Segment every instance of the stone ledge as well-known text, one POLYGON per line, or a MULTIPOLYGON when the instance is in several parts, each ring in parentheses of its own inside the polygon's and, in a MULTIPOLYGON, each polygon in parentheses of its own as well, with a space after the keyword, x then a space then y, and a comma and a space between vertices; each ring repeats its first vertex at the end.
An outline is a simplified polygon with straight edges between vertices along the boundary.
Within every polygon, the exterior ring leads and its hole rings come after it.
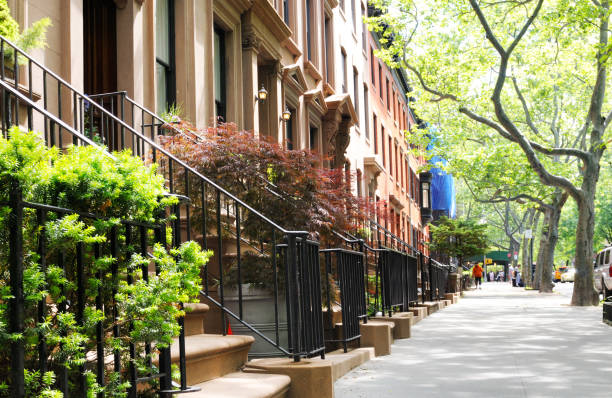
POLYGON ((259 359, 248 362, 243 370, 245 373, 262 373, 279 374, 289 376, 291 380, 291 385, 287 397, 290 398, 333 398, 333 362, 329 360, 324 360, 302 359, 299 363, 289 358, 271 358, 269 359, 259 359))
POLYGON ((403 312, 399 313, 395 313, 390 317, 375 317, 370 319, 377 321, 390 322, 394 322, 393 335, 394 339, 403 339, 411 337, 411 326, 412 322, 413 314, 412 312, 403 312))
POLYGON ((390 355, 391 351, 391 346, 393 342, 393 330, 395 326, 394 322, 385 321, 371 320, 366 324, 360 324, 360 330, 361 334, 360 345, 363 347, 373 347, 376 356, 390 355))

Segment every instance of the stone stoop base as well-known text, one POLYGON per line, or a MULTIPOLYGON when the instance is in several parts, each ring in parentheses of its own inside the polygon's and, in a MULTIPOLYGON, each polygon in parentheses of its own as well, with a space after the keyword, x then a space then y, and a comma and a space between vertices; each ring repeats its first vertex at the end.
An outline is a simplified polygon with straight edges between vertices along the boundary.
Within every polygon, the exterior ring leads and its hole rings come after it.
POLYGON ((393 322, 394 324, 393 335, 394 339, 403 339, 411 337, 411 326, 412 322, 413 314, 412 312, 399 312, 401 313, 396 313, 391 317, 383 317, 385 316, 371 318, 371 320, 387 322, 393 322))
POLYGON ((428 316, 428 312, 426 307, 422 307, 416 306, 415 307, 411 307, 407 310, 413 313, 412 324, 413 325, 419 322, 428 316))
POLYGON ((446 294, 445 295, 445 299, 451 301, 451 304, 456 304, 458 301, 458 299, 454 293, 448 293, 446 294))
POLYGON ((444 299, 445 300, 440 300, 441 306, 442 304, 443 308, 445 308, 451 305, 452 304, 452 300, 444 299))
POLYGON ((367 324, 360 324, 360 331, 361 335, 360 342, 361 347, 374 347, 375 356, 391 355, 391 346, 393 342, 393 330, 395 326, 394 322, 374 320, 369 320, 367 324))
POLYGON ((246 373, 267 373, 285 375, 291 379, 291 384, 286 398, 333 398, 333 365, 331 361, 327 360, 322 360, 302 359, 299 363, 289 358, 271 358, 269 359, 259 359, 248 362, 243 370, 246 373))
POLYGON ((441 309, 440 306, 439 302, 435 302, 427 301, 423 303, 419 303, 418 307, 423 307, 427 309, 427 315, 431 315, 432 314, 440 309, 441 309))
POLYGON ((341 349, 326 353, 325 360, 321 360, 320 357, 310 359, 311 361, 330 361, 332 364, 332 376, 333 382, 335 382, 353 369, 374 358, 375 356, 375 352, 374 347, 361 347, 363 348, 350 349, 345 354, 343 349, 341 349))

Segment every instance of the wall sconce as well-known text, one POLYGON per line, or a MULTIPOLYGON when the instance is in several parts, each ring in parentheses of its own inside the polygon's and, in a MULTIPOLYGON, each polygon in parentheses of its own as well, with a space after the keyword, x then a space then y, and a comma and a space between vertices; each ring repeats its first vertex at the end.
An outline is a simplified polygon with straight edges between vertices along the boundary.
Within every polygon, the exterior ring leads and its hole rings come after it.
POLYGON ((290 121, 291 117, 291 111, 286 107, 282 114, 282 120, 286 122, 290 121))
POLYGON ((264 87, 262 83, 261 89, 260 89, 257 94, 256 101, 260 101, 262 102, 266 100, 267 98, 268 92, 264 87))

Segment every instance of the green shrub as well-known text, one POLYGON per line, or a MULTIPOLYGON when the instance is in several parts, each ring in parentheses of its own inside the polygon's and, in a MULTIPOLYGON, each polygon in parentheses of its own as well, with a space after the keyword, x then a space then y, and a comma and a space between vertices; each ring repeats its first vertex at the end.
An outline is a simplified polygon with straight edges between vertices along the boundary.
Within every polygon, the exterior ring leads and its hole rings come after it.
POLYGON ((139 376, 159 372, 145 360, 144 343, 151 344, 153 353, 169 344, 180 331, 177 318, 185 314, 177 302, 197 302, 200 289, 200 272, 210 257, 210 252, 203 252, 195 242, 186 242, 178 248, 168 251, 155 238, 152 229, 127 228, 125 221, 137 221, 157 228, 166 224, 165 207, 176 203, 176 199, 166 196, 163 178, 156 174, 156 167, 143 164, 141 160, 123 152, 110 155, 98 147, 70 147, 64 152, 47 148, 37 135, 12 128, 7 139, 0 137, 0 270, 0 396, 7 396, 10 383, 10 345, 16 342, 24 343, 26 350, 26 385, 28 397, 60 397, 54 381, 59 369, 64 366, 69 369, 69 381, 72 390, 84 379, 90 397, 102 392, 108 397, 124 397, 129 386, 124 374, 107 371, 104 387, 97 385, 89 353, 95 352, 96 326, 101 323, 105 332, 105 357, 119 352, 124 368, 130 362, 129 347, 133 343, 140 359, 135 363, 139 376), (24 209, 24 252, 25 332, 20 335, 8 334, 7 317, 8 303, 11 299, 8 272, 8 219, 12 209, 6 205, 10 188, 16 185, 22 190, 24 200, 62 207, 103 217, 98 219, 71 214, 47 212, 46 222, 40 225, 36 210, 24 209), (141 237, 152 250, 152 261, 160 272, 147 281, 149 260, 137 255, 142 249, 129 242, 140 242, 141 237), (38 348, 41 334, 45 339, 48 349, 49 371, 42 375, 38 372, 38 348), (79 320, 76 310, 78 301, 77 286, 80 277, 84 282, 85 292, 83 319, 79 320), (44 299, 50 307, 42 321, 38 317, 38 304, 44 299), (77 246, 83 247, 80 253, 84 265, 81 273, 77 266, 77 246), (47 251, 43 260, 38 249, 42 241, 47 251), (119 328, 121 338, 114 338, 111 332, 115 326, 119 328), (102 299, 104 311, 96 307, 98 296, 102 299), (114 300, 117 304, 118 318, 113 317, 114 300), (110 242, 110 230, 116 235, 116 242, 110 242), (127 274, 132 276, 132 284, 127 283, 127 274), (114 254, 112 243, 119 249, 114 254))

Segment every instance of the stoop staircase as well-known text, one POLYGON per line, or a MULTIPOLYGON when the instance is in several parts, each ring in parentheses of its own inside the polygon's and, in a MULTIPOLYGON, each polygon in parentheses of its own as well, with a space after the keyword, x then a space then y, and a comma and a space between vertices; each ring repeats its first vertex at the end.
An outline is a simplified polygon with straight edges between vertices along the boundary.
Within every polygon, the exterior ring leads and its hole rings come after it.
MULTIPOLYGON (((187 372, 187 383, 192 386, 201 388, 199 392, 191 393, 188 397, 201 398, 280 398, 287 397, 291 381, 289 377, 284 375, 257 373, 247 373, 241 371, 246 364, 249 350, 254 340, 252 336, 209 334, 205 333, 204 323, 210 308, 207 304, 192 304, 187 307, 192 310, 185 316, 185 356, 187 372)), ((179 349, 177 341, 171 349, 173 363, 178 363, 180 359, 178 354, 179 349)))
MULTIPOLYGON (((324 348, 321 307, 318 243, 308 240, 306 232, 285 230, 162 148, 156 141, 163 122, 159 117, 130 100, 124 93, 113 93, 107 96, 123 99, 109 104, 82 93, 0 35, 0 60, 6 59, 7 51, 20 56, 24 64, 11 66, 9 79, 4 73, 10 70, 2 63, 0 67, 0 94, 2 98, 2 130, 14 125, 41 132, 47 145, 63 148, 69 145, 104 145, 110 150, 130 149, 133 154, 159 165, 158 171, 166 177, 168 191, 180 199, 180 203, 168 211, 175 216, 172 227, 172 246, 188 240, 198 240, 205 249, 213 249, 215 255, 202 273, 203 278, 202 303, 186 306, 188 310, 184 319, 179 320, 182 326, 180 336, 170 348, 163 350, 156 361, 161 373, 140 379, 128 369, 128 364, 115 362, 115 368, 121 366, 125 379, 131 383, 130 397, 137 397, 137 386, 153 378, 160 379, 159 397, 167 397, 184 392, 193 397, 268 398, 288 396, 291 379, 284 375, 243 372, 255 336, 270 346, 274 354, 290 357, 296 362, 305 357, 324 356, 324 348), (285 292, 281 306, 278 288, 275 289, 276 336, 263 333, 245 320, 240 275, 238 279, 239 303, 236 308, 226 306, 223 277, 228 263, 237 262, 240 269, 240 259, 246 253, 268 256, 276 274, 281 264, 285 269, 285 292), (244 229, 242 222, 248 215, 250 223, 257 223, 257 236, 241 236, 244 229), (228 319, 234 326, 243 325, 252 335, 228 335, 228 319), (286 340, 279 338, 279 310, 286 311, 286 340), (179 365, 180 384, 170 378, 170 364, 179 365), (34 92, 34 81, 44 91, 39 94, 34 92)), ((104 382, 106 367, 97 360, 97 380, 104 382)), ((159 238, 165 236, 164 227, 159 227, 159 238)))

